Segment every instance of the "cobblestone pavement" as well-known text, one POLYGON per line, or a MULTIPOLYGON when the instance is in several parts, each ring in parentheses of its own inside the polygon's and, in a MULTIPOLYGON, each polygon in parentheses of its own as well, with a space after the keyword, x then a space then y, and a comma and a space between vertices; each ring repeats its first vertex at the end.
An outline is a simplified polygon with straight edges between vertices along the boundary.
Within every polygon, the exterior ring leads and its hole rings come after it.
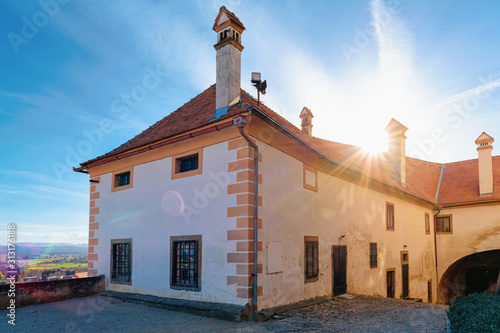
POLYGON ((337 299, 320 304, 292 311, 282 315, 283 319, 266 323, 266 328, 271 331, 278 332, 368 332, 372 333, 381 332, 446 332, 446 319, 445 306, 440 306, 393 299, 363 296, 359 296, 351 300, 337 299))
POLYGON ((0 332, 138 332, 234 332, 238 333, 269 332, 428 332, 445 332, 445 307, 404 301, 372 297, 360 296, 352 300, 334 300, 281 314, 277 319, 262 323, 252 322, 236 323, 134 304, 111 298, 96 295, 88 297, 21 308, 16 310, 16 326, 8 325, 7 310, 0 310, 0 332))

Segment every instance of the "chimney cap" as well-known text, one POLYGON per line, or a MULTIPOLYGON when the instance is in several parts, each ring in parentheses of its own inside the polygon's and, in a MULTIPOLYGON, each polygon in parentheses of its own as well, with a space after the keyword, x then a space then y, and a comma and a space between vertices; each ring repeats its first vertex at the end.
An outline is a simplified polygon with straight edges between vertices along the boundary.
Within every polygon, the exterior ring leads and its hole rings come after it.
POLYGON ((302 119, 303 118, 307 118, 305 117, 310 116, 312 119, 314 116, 309 108, 305 107, 304 106, 301 112, 299 117, 302 119))
POLYGON ((393 133, 400 133, 403 137, 408 128, 395 119, 393 118, 392 118, 384 130, 390 134, 393 133))
POLYGON ((232 26, 235 29, 241 34, 245 29, 243 24, 238 18, 235 14, 227 10, 225 6, 222 6, 219 11, 214 23, 213 28, 214 31, 218 32, 228 26, 232 26))
POLYGON ((494 140, 493 137, 492 137, 485 132, 483 132, 475 141, 475 142, 477 145, 481 145, 485 143, 489 143, 490 144, 495 141, 494 140))

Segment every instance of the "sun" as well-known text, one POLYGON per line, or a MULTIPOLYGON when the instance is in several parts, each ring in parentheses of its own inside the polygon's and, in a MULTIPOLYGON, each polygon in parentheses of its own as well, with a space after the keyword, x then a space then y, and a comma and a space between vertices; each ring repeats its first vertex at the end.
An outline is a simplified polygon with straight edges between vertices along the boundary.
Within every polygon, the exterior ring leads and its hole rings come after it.
POLYGON ((387 139, 386 134, 385 136, 383 132, 378 134, 379 131, 366 131, 364 135, 359 137, 359 142, 358 144, 364 152, 371 154, 377 154, 382 152, 387 151, 387 139))

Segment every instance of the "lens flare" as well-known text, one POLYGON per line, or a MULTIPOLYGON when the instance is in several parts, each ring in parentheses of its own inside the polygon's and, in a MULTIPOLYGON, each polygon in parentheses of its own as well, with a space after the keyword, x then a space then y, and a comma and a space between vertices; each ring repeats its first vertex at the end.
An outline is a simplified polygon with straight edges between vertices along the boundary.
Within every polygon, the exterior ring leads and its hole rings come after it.
POLYGON ((164 212, 169 215, 174 216, 179 216, 184 212, 185 206, 183 198, 178 192, 174 191, 168 191, 163 194, 161 201, 161 205, 164 212))

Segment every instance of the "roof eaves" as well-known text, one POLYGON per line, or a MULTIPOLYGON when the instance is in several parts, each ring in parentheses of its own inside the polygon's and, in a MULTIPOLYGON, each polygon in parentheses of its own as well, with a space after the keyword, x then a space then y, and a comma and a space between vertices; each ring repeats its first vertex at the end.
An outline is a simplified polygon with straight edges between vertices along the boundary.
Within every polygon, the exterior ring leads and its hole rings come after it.
MULTIPOLYGON (((213 132, 222 130, 223 129, 232 126, 232 119, 230 121, 219 123, 209 127, 202 126, 182 133, 179 136, 175 135, 169 138, 160 140, 149 144, 102 158, 97 158, 87 162, 81 163, 79 168, 74 168, 74 172, 85 172, 82 170, 88 170, 89 167, 93 167, 111 162, 152 150, 168 145, 213 132)), ((224 119, 231 118, 229 117, 225 117, 224 119)))

